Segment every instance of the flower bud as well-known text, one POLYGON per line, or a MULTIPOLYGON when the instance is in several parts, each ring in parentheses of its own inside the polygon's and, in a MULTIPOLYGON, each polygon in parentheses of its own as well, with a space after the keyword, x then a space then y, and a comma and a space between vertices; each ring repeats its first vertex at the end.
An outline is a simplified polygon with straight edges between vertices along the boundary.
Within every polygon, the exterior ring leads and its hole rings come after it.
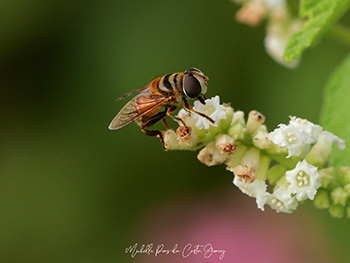
POLYGON ((319 135, 317 142, 311 149, 310 151, 305 158, 309 163, 314 165, 318 167, 322 167, 328 160, 330 156, 332 149, 332 144, 335 143, 338 145, 338 149, 342 151, 345 147, 345 144, 343 140, 331 133, 327 131, 322 131, 319 135))
POLYGON ((307 161, 309 163, 315 166, 319 167, 323 167, 324 165, 327 161, 331 152, 331 148, 322 148, 320 144, 316 143, 311 149, 305 158, 307 161))
POLYGON ((233 118, 234 112, 232 108, 232 107, 229 106, 229 104, 223 104, 225 107, 226 119, 221 119, 219 123, 219 127, 220 131, 226 133, 229 128, 230 127, 232 118, 233 118))
POLYGON ((336 218, 342 218, 344 215, 344 207, 340 205, 332 205, 329 207, 329 211, 332 216, 336 218))
POLYGON ((263 154, 260 154, 259 162, 259 166, 258 167, 256 170, 256 174, 258 179, 265 181, 267 178, 267 173, 271 160, 272 159, 268 156, 263 154))
POLYGON ((257 149, 253 147, 250 147, 244 155, 242 159, 241 164, 244 166, 252 167, 255 171, 256 170, 259 168, 260 155, 260 151, 257 149))
POLYGON ((346 192, 343 188, 339 187, 338 187, 331 192, 331 196, 334 204, 336 205, 340 205, 345 206, 348 198, 349 197, 349 193, 346 192))
POLYGON ((228 135, 235 139, 235 140, 240 139, 238 140, 243 140, 243 137, 244 139, 246 129, 244 124, 238 121, 236 123, 231 126, 228 130, 228 135))
POLYGON ((260 113, 256 111, 251 111, 249 114, 246 127, 247 131, 246 130, 247 134, 253 134, 260 126, 265 121, 265 117, 260 113))
POLYGON ((268 179, 270 184, 273 185, 277 183, 277 181, 285 175, 286 170, 285 166, 278 164, 280 165, 276 165, 270 168, 267 173, 267 179, 268 179))
POLYGON ((348 184, 344 186, 344 190, 349 194, 350 194, 350 184, 348 184))
POLYGON ((268 133, 265 125, 263 125, 259 127, 253 137, 253 141, 252 141, 254 146, 260 149, 266 149, 271 147, 272 143, 268 138, 268 133))
POLYGON ((329 207, 330 206, 330 202, 329 195, 328 191, 324 189, 318 189, 317 193, 313 202, 314 202, 315 207, 319 209, 325 209, 329 207))
POLYGON ((277 181, 275 186, 274 189, 275 190, 279 188, 279 187, 283 187, 288 188, 289 184, 290 185, 289 181, 288 183, 285 176, 282 177, 277 181))
POLYGON ((344 185, 345 185, 350 183, 350 167, 348 166, 342 166, 338 168, 338 178, 340 182, 344 185))
POLYGON ((245 125, 244 112, 242 111, 236 111, 235 113, 234 111, 231 121, 231 126, 237 123, 238 122, 244 125, 245 125))
POLYGON ((230 155, 229 154, 229 159, 226 163, 228 167, 226 168, 229 170, 230 170, 237 166, 241 164, 242 159, 245 153, 247 152, 248 148, 247 146, 243 145, 237 145, 237 147, 236 152, 230 155))
POLYGON ((321 175, 320 181, 321 185, 323 188, 327 188, 329 184, 333 181, 334 181, 335 175, 335 171, 334 167, 328 167, 330 168, 326 168, 319 170, 319 174, 321 175))

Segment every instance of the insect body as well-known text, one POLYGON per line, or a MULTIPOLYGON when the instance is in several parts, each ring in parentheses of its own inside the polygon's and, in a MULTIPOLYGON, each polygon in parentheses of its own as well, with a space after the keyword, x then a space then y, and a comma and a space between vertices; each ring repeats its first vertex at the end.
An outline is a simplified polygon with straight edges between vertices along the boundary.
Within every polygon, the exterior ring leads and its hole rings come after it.
POLYGON ((140 126, 142 132, 150 136, 159 136, 164 146, 163 136, 161 131, 157 130, 146 130, 145 128, 153 125, 162 120, 166 128, 170 129, 164 117, 169 116, 175 120, 182 123, 186 127, 187 127, 181 118, 170 115, 178 107, 184 105, 185 109, 196 113, 214 123, 212 119, 204 114, 196 111, 187 103, 187 98, 197 98, 204 105, 205 94, 207 90, 207 83, 209 79, 199 70, 195 68, 189 68, 184 72, 168 74, 154 80, 149 84, 133 91, 132 91, 117 99, 117 101, 137 93, 140 93, 126 104, 115 117, 109 125, 109 130, 116 130, 121 128, 134 121, 140 126))

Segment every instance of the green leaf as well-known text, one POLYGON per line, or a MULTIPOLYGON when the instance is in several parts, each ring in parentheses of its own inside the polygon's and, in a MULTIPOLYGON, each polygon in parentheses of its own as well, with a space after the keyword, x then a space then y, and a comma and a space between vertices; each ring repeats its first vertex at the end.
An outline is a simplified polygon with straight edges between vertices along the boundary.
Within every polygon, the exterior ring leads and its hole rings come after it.
POLYGON ((308 17, 308 19, 302 28, 297 32, 293 34, 287 46, 284 55, 284 60, 289 61, 301 56, 302 52, 308 47, 319 37, 331 26, 338 21, 345 12, 349 9, 350 5, 350 0, 301 0, 300 7, 300 17, 308 17))
POLYGON ((330 161, 330 165, 335 166, 339 166, 343 165, 350 166, 350 94, 350 53, 333 73, 328 82, 325 88, 323 108, 321 114, 321 123, 325 129, 345 140, 347 148, 341 151, 334 149, 331 155, 330 161))

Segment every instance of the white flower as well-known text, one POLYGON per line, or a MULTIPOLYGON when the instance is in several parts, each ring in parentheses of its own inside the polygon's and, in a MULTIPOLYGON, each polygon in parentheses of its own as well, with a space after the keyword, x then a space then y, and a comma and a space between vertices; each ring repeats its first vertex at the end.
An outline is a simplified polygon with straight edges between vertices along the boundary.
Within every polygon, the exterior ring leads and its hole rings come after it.
POLYGON ((290 213, 296 209, 298 205, 298 202, 294 196, 293 198, 291 191, 287 188, 283 186, 281 186, 271 194, 268 197, 267 204, 269 204, 271 208, 277 211, 277 212, 281 212, 290 213))
POLYGON ((290 120, 289 125, 294 127, 300 132, 306 133, 308 136, 308 137, 312 138, 312 142, 314 143, 317 141, 318 137, 322 131, 323 129, 321 126, 314 124, 311 122, 305 119, 298 118, 294 116, 290 116, 290 120))
POLYGON ((301 20, 291 18, 288 14, 287 9, 283 8, 275 8, 274 12, 271 15, 269 23, 266 29, 266 36, 264 41, 266 52, 277 62, 286 67, 291 68, 295 68, 299 63, 300 59, 297 58, 293 60, 288 62, 284 60, 283 55, 286 49, 288 43, 292 35, 293 34, 300 29, 303 24, 301 20))
POLYGON ((282 147, 286 147, 288 149, 288 153, 289 153, 287 157, 288 158, 294 155, 298 156, 301 154, 303 145, 312 143, 312 138, 307 135, 306 133, 300 132, 294 127, 289 125, 288 126, 284 124, 279 124, 277 129, 276 129, 268 135, 268 139, 272 141, 273 143, 282 147))
POLYGON ((254 0, 257 2, 262 2, 269 10, 273 10, 279 8, 283 8, 287 5, 286 4, 285 0, 254 0))
POLYGON ((239 177, 235 175, 233 182, 242 192, 252 197, 256 197, 265 193, 266 193, 267 187, 265 181, 262 181, 258 179, 256 179, 251 183, 247 182, 239 177))
MULTIPOLYGON (((291 35, 295 32, 300 28, 301 24, 299 20, 293 20, 289 20, 281 21, 277 20, 270 24, 267 28, 267 34, 264 41, 265 48, 267 53, 277 62, 288 68, 295 68, 299 63, 300 59, 295 59, 289 62, 285 61, 283 57, 287 45, 290 39, 291 35)), ((277 17, 282 16, 277 13, 277 17)))
POLYGON ((339 150, 343 150, 346 148, 345 143, 345 141, 341 139, 337 136, 327 131, 323 131, 319 136, 318 141, 317 143, 321 145, 325 148, 330 148, 334 142, 335 142, 339 150))
POLYGON ((189 112, 184 109, 182 109, 178 112, 177 117, 182 118, 188 117, 190 114, 189 112))
POLYGON ((208 166, 218 165, 225 162, 229 159, 229 156, 227 155, 222 151, 215 145, 215 142, 211 142, 207 144, 207 146, 202 149, 199 153, 197 157, 199 161, 200 161, 208 166))
POLYGON ((268 192, 266 192, 261 194, 260 194, 256 196, 256 202, 257 206, 260 210, 265 211, 264 206, 266 203, 270 195, 268 192))
MULTIPOLYGON (((193 119, 193 115, 198 115, 195 113, 193 113, 186 110, 184 109, 182 109, 178 112, 177 117, 183 120, 187 126, 191 127, 195 127, 195 121, 193 119)), ((183 125, 179 123, 180 122, 177 122, 181 125, 183 125)), ((192 132, 191 134, 193 134, 192 132)))
POLYGON ((291 184, 287 188, 294 194, 296 194, 296 199, 300 201, 308 199, 313 200, 317 192, 317 190, 321 185, 320 180, 321 176, 318 172, 318 168, 310 164, 305 160, 297 163, 295 169, 286 172, 286 180, 291 184))
POLYGON ((258 208, 264 211, 264 206, 266 202, 268 194, 267 191, 267 184, 263 181, 256 179, 251 183, 247 182, 241 178, 235 175, 233 182, 241 191, 251 197, 255 197, 258 208))
POLYGON ((203 113, 208 116, 216 122, 212 123, 205 118, 197 114, 193 114, 192 117, 196 122, 196 127, 199 129, 208 129, 211 125, 217 127, 220 120, 225 119, 226 119, 226 111, 225 113, 226 108, 222 105, 220 105, 220 99, 218 95, 210 99, 205 100, 205 105, 201 104, 199 101, 195 101, 194 104, 194 109, 199 112, 203 113))
POLYGON ((234 143, 234 139, 231 137, 225 134, 221 134, 216 137, 216 142, 215 144, 217 148, 221 150, 224 154, 229 155, 235 153, 237 148, 235 144, 234 143))

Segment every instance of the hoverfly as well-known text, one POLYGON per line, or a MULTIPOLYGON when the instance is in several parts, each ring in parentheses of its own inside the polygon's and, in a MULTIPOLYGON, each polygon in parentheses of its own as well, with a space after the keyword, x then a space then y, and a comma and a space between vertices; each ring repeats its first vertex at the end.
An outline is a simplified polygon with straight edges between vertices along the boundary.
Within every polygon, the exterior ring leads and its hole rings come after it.
POLYGON ((139 92, 139 94, 126 104, 114 118, 109 126, 109 130, 117 130, 129 124, 134 121, 140 126, 142 132, 150 136, 159 136, 164 146, 163 133, 159 130, 146 130, 146 128, 153 125, 162 120, 167 130, 170 129, 165 117, 168 116, 187 127, 181 118, 171 115, 178 107, 183 105, 189 111, 194 112, 214 123, 210 117, 193 109, 188 102, 186 98, 197 99, 203 104, 205 104, 205 94, 207 90, 207 83, 209 78, 196 68, 189 68, 184 72, 174 73, 165 75, 154 80, 149 84, 128 93, 117 99, 116 102, 139 92))

